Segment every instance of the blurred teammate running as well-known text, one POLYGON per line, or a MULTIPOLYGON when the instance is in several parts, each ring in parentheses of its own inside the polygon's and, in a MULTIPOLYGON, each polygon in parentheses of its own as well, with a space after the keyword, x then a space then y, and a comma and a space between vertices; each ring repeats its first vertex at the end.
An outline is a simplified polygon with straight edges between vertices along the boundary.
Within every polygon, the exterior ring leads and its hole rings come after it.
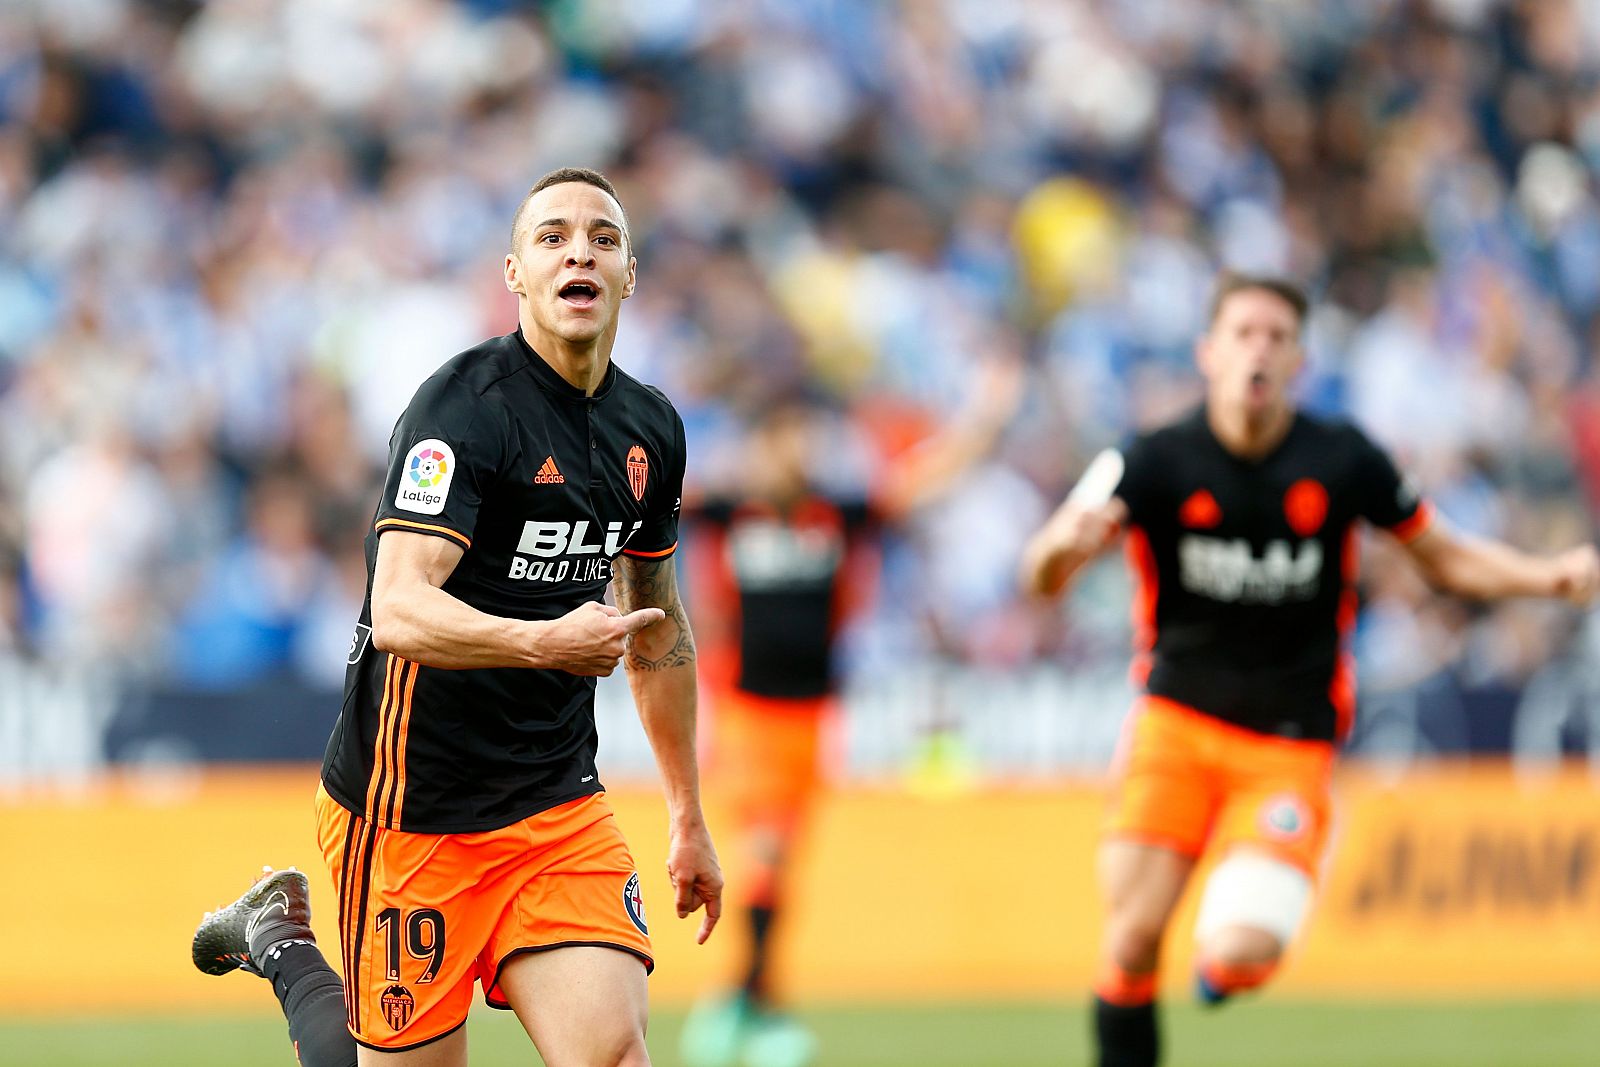
POLYGON ((712 770, 732 813, 742 861, 734 888, 751 936, 735 994, 702 1001, 683 1030, 682 1053, 691 1067, 800 1067, 812 1059, 816 1043, 803 1027, 780 1011, 771 976, 773 930, 785 914, 791 857, 821 784, 820 759, 835 692, 834 641, 838 627, 871 583, 872 546, 881 530, 949 489, 995 442, 1019 402, 1023 371, 1015 357, 990 358, 979 373, 970 405, 951 424, 892 464, 879 490, 866 499, 844 500, 816 486, 817 457, 834 453, 816 406, 791 400, 765 410, 746 441, 740 494, 689 507, 690 518, 708 529, 696 553, 710 579, 697 588, 696 611, 708 648, 720 640, 734 652, 729 679, 714 694, 712 770))
POLYGON ((701 812, 695 748, 696 649, 677 590, 673 561, 685 457, 683 424, 666 398, 610 362, 621 304, 635 289, 635 267, 625 214, 609 181, 594 171, 563 168, 537 182, 515 215, 503 279, 518 299, 519 328, 452 358, 420 388, 395 427, 385 485, 367 541, 368 594, 350 651, 344 706, 329 744, 317 798, 319 843, 338 890, 343 984, 312 942, 305 876, 292 871, 270 873, 233 905, 207 917, 194 938, 194 962, 210 974, 245 967, 272 980, 303 1067, 348 1067, 350 1063, 458 1067, 468 1062, 465 1023, 475 983, 491 1006, 514 1009, 546 1063, 644 1067, 650 940, 635 864, 610 811, 595 767, 594 681, 623 662, 664 783, 670 815, 668 866, 680 918, 703 906, 702 943, 720 915, 721 873, 701 812), (612 584, 618 607, 602 603, 612 584))
POLYGON ((1116 763, 1118 784, 1098 862, 1108 914, 1094 1008, 1100 1067, 1152 1067, 1160 1057, 1155 1006, 1159 950, 1169 919, 1202 852, 1210 846, 1221 857, 1205 888, 1197 921, 1199 997, 1210 1004, 1261 984, 1273 973, 1307 910, 1328 828, 1329 776, 1336 744, 1348 734, 1356 702, 1348 638, 1354 623, 1358 519, 1381 528, 1397 539, 1429 582, 1440 590, 1481 599, 1517 596, 1563 597, 1582 606, 1595 596, 1600 569, 1593 545, 1545 559, 1453 531, 1397 472, 1391 460, 1356 428, 1297 412, 1289 391, 1303 360, 1300 336, 1307 305, 1301 290, 1279 278, 1231 276, 1221 283, 1196 354, 1208 390, 1201 410, 1101 456, 1024 552, 1021 582, 1032 593, 1058 596, 1081 568, 1125 532, 1127 556, 1136 579, 1137 673, 1145 692, 1129 721, 1116 763))

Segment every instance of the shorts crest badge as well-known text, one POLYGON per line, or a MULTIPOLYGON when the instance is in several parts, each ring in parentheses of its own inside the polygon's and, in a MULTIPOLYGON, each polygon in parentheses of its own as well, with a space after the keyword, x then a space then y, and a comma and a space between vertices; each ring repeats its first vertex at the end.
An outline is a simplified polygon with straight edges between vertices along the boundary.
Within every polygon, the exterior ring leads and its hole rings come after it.
POLYGON ((623 889, 623 902, 629 918, 640 931, 648 937, 649 933, 645 917, 644 907, 638 873, 633 873, 627 881, 623 889))
POLYGON ((380 999, 380 1004, 383 1016, 392 1028, 397 1031, 403 1029, 410 1020, 415 1008, 415 1001, 409 990, 400 985, 391 985, 385 990, 380 999))
POLYGON ((1297 795, 1283 794, 1269 799, 1261 808, 1259 818, 1260 830, 1269 838, 1282 841, 1296 840, 1308 832, 1311 820, 1307 806, 1297 795))

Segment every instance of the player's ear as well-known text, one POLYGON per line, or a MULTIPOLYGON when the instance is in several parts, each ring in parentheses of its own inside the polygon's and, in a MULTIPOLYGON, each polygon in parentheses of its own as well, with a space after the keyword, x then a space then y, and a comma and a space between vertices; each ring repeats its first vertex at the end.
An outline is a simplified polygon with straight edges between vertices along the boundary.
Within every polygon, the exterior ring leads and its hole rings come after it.
POLYGON ((628 263, 627 274, 621 296, 625 299, 632 295, 636 286, 636 259, 630 256, 628 263))
POLYGON ((506 288, 511 292, 520 295, 526 295, 526 291, 522 276, 520 259, 515 252, 508 252, 505 258, 504 267, 504 280, 506 288))

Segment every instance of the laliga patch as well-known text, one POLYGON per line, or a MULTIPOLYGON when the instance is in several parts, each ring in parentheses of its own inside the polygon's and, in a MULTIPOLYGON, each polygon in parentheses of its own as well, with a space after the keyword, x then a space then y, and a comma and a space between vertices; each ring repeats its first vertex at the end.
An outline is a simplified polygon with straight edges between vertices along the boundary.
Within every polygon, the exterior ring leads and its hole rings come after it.
POLYGON ((645 935, 649 935, 644 909, 644 905, 640 888, 640 882, 638 874, 634 872, 627 881, 623 889, 623 902, 628 916, 635 926, 645 935))
POLYGON ((450 445, 439 439, 427 439, 415 445, 402 463, 402 471, 394 502, 396 508, 427 515, 437 515, 442 513, 456 469, 456 459, 450 445))
POLYGON ((1260 830, 1267 838, 1282 841, 1291 841, 1301 838, 1309 831, 1311 820, 1310 810, 1299 797, 1291 794, 1284 794, 1269 799, 1261 808, 1258 820, 1260 830))

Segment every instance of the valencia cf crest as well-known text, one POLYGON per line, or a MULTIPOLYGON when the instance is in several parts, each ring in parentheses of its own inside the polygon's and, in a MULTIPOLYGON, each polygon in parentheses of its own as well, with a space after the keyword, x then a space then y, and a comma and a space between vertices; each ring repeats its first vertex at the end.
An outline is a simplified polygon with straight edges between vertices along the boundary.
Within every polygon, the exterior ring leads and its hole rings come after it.
POLYGON ((380 1004, 383 1016, 394 1030, 399 1031, 407 1025, 415 1009, 415 1001, 409 990, 399 984, 389 986, 384 992, 380 1000, 380 1004))
POLYGON ((1312 816, 1307 806, 1299 797, 1292 794, 1281 794, 1268 800, 1260 810, 1258 824, 1261 831, 1266 838, 1284 841, 1292 841, 1302 837, 1309 831, 1312 816))
POLYGON ((1296 534, 1303 538, 1313 537, 1321 528, 1327 517, 1329 502, 1327 490, 1317 480, 1306 478, 1297 481, 1289 487, 1284 499, 1285 518, 1296 534))
POLYGON ((630 919, 641 932, 648 937, 648 931, 638 873, 633 873, 627 881, 623 889, 623 898, 625 909, 630 919))
POLYGON ((648 457, 641 445, 630 446, 626 459, 626 465, 630 488, 636 501, 642 501, 646 487, 649 469, 648 457))

